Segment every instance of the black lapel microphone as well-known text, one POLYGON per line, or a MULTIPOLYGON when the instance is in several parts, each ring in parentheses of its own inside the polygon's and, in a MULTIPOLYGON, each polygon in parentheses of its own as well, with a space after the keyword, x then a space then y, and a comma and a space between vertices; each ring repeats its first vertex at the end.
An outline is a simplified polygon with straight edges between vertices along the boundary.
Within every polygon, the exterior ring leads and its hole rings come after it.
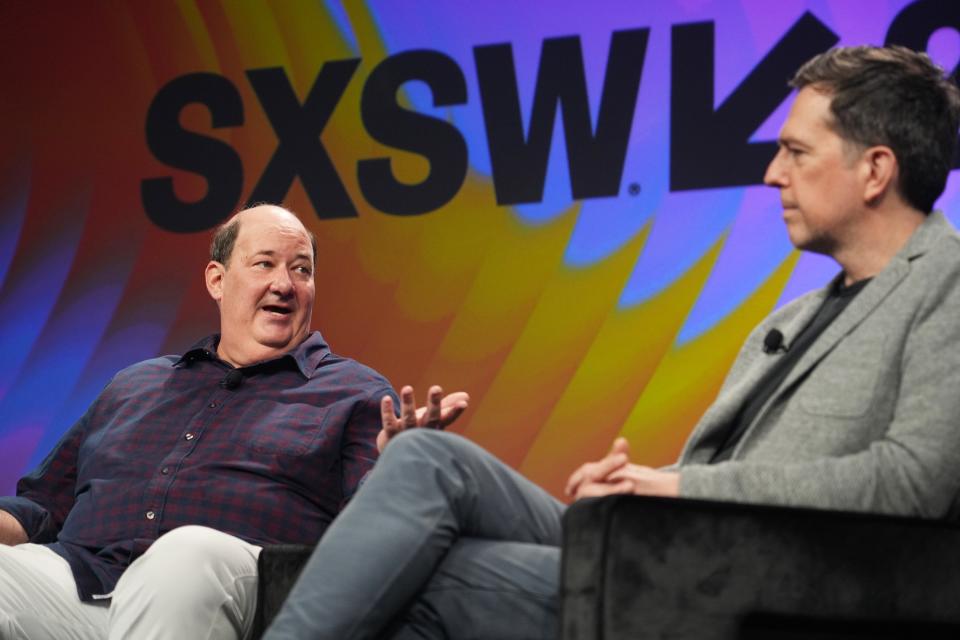
POLYGON ((241 386, 244 376, 242 370, 238 369, 231 369, 220 383, 220 386, 228 390, 234 390, 240 386, 241 386))
POLYGON ((773 354, 779 352, 787 352, 787 348, 784 344, 784 337, 781 331, 772 328, 764 338, 763 345, 763 352, 767 354, 773 354))

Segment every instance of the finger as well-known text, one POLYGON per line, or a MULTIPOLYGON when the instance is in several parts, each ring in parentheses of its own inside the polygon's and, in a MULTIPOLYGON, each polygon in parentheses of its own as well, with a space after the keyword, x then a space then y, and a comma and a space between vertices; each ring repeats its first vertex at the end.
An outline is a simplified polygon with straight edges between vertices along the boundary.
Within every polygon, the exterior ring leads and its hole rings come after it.
POLYGON ((626 464, 627 460, 625 454, 619 453, 610 453, 600 461, 591 463, 586 463, 576 470, 570 477, 565 488, 565 494, 569 496, 574 496, 582 483, 603 482, 612 471, 626 464))
POLYGON ((399 429, 398 425, 392 397, 386 394, 381 400, 380 406, 381 412, 381 422, 382 428, 390 434, 396 433, 399 429))
POLYGON ((408 385, 402 388, 400 396, 401 404, 401 412, 399 428, 403 429, 414 428, 417 423, 416 409, 414 395, 414 391, 412 387, 408 385))
POLYGON ((620 468, 628 464, 628 459, 625 453, 611 453, 599 461, 593 464, 588 480, 597 482, 606 480, 611 473, 620 468))
POLYGON ((586 464, 582 465, 570 475, 564 489, 564 494, 569 497, 573 497, 575 494, 579 486, 583 483, 586 473, 585 467, 589 465, 586 464))
POLYGON ((430 428, 440 428, 441 412, 441 402, 443 398, 443 391, 441 387, 434 385, 428 391, 427 403, 425 420, 423 426, 430 428))
POLYGON ((610 453, 622 453, 629 456, 629 443, 626 438, 622 437, 617 437, 614 441, 611 447, 610 453))
POLYGON ((442 410, 437 428, 444 429, 451 424, 463 413, 467 406, 457 406, 455 407, 442 410))
POLYGON ((461 392, 454 392, 444 396, 441 402, 441 406, 443 409, 466 408, 469 404, 470 397, 468 393, 460 391, 461 392))
POLYGON ((441 402, 441 411, 438 428, 444 429, 451 424, 465 411, 469 404, 469 395, 464 392, 455 392, 444 397, 441 402))
POLYGON ((613 484, 607 483, 585 483, 575 495, 576 500, 589 497, 599 497, 618 494, 632 494, 634 491, 634 483, 628 480, 624 480, 613 484))
POLYGON ((616 481, 620 481, 627 478, 635 483, 642 480, 644 472, 647 468, 639 465, 629 464, 629 463, 613 471, 606 477, 606 481, 611 482, 616 481))

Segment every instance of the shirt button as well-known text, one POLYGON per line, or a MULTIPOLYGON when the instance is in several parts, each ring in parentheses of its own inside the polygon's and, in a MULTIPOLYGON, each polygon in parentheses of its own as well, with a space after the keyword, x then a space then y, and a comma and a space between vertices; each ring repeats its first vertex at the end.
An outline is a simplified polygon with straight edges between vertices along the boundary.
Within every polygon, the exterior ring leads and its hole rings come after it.
POLYGON ((169 473, 169 467, 164 467, 161 469, 161 473, 164 475, 168 475, 169 473))
POLYGON ((194 439, 195 435, 191 433, 187 433, 184 437, 187 441, 194 439))
POLYGON ((214 402, 210 402, 212 403, 209 403, 208 407, 212 409, 212 408, 216 408, 217 404, 214 402))
POLYGON ((155 512, 151 510, 152 511, 147 511, 145 515, 148 520, 154 520, 156 516, 155 512))

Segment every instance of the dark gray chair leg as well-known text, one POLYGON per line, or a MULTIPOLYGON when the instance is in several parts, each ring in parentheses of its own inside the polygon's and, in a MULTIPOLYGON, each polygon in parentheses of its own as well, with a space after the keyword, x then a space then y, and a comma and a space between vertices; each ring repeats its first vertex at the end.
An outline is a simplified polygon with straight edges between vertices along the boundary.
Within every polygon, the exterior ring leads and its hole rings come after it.
POLYGON ((263 547, 258 562, 258 596, 252 639, 259 640, 278 612, 297 579, 304 565, 315 547, 307 545, 271 545, 263 547))

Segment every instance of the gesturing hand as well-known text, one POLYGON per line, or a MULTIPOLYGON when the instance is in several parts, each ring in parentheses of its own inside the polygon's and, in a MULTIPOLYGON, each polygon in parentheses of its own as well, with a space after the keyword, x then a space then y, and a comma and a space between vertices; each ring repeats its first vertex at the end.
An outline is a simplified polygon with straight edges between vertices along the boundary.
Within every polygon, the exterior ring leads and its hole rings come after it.
POLYGON ((417 409, 412 386, 407 385, 402 388, 400 394, 400 418, 396 416, 393 400, 390 396, 384 396, 381 401, 381 416, 382 428, 377 438, 378 451, 383 451, 390 439, 402 431, 413 428, 444 429, 457 419, 469 405, 469 395, 465 392, 455 392, 445 396, 441 387, 435 385, 429 388, 426 406, 417 409))

